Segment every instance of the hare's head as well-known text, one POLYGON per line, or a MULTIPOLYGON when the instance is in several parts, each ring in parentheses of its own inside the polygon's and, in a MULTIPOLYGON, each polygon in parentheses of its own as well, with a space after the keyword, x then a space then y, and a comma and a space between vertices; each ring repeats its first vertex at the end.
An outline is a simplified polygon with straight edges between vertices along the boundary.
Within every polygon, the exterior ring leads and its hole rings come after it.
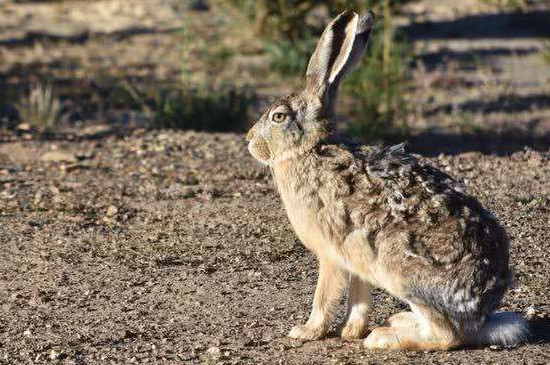
POLYGON ((352 11, 345 11, 336 17, 325 29, 309 62, 306 74, 306 88, 300 93, 291 95, 281 98, 271 105, 263 115, 249 131, 246 138, 249 143, 249 150, 254 157, 264 163, 269 165, 278 160, 298 155, 307 151, 313 147, 328 134, 328 121, 334 116, 334 108, 339 84, 348 73, 360 62, 372 29, 374 25, 374 15, 370 13, 361 16, 352 11))

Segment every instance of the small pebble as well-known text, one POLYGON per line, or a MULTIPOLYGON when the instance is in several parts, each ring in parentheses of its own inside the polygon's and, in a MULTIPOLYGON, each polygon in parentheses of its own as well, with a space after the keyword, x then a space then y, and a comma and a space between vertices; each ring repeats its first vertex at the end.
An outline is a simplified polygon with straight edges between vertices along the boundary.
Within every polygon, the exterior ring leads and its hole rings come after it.
POLYGON ((118 208, 116 206, 112 205, 110 205, 107 209, 106 213, 107 217, 114 217, 118 212, 118 208))

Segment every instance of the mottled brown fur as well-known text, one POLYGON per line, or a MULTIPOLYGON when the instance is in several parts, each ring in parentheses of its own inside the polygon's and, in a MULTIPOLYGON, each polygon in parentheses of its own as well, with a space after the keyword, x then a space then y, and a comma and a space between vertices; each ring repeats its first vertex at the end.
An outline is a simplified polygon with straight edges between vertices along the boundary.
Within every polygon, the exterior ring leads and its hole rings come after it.
POLYGON ((365 342, 367 347, 427 350, 448 349, 468 342, 468 336, 483 326, 486 319, 498 306, 510 280, 508 264, 508 238, 495 217, 481 206, 476 199, 466 194, 464 187, 447 175, 415 157, 405 153, 402 144, 387 148, 346 145, 331 141, 328 118, 332 115, 338 82, 360 57, 373 23, 368 14, 361 18, 351 12, 345 12, 327 27, 308 67, 306 90, 300 94, 284 97, 272 105, 247 135, 250 153, 271 167, 274 179, 292 226, 302 242, 319 260, 319 277, 310 317, 305 325, 296 326, 289 332, 291 337, 310 340, 322 338, 329 327, 332 308, 345 284, 349 281, 350 298, 346 324, 342 331, 342 337, 357 338, 365 332, 365 316, 371 309, 371 291, 373 286, 380 287, 409 304, 412 312, 393 318, 392 326, 373 330, 365 342), (349 57, 335 56, 343 47, 348 49, 349 57), (345 45, 333 45, 339 40, 345 45))

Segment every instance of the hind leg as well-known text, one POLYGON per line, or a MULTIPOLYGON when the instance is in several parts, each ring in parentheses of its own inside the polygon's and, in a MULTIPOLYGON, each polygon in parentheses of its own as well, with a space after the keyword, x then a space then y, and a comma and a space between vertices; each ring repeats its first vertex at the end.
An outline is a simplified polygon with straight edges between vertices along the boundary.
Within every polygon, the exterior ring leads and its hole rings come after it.
MULTIPOLYGON (((373 349, 419 350, 447 350, 456 347, 460 345, 460 340, 452 323, 447 317, 427 306, 423 305, 410 305, 415 317, 418 321, 417 326, 399 327, 381 327, 377 328, 371 332, 364 342, 365 347, 373 349)), ((411 316, 408 314, 400 316, 402 318, 407 316, 410 321, 411 316)), ((412 324, 410 322, 403 322, 404 323, 412 324)))
POLYGON ((405 311, 407 312, 402 312, 392 315, 387 321, 390 327, 397 328, 416 328, 418 325, 418 321, 417 317, 414 312, 410 311, 405 311))

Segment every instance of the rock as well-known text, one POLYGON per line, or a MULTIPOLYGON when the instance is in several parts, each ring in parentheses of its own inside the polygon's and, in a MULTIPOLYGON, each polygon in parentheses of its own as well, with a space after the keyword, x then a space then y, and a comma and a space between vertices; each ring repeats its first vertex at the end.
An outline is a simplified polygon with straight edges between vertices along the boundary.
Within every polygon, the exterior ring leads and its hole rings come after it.
POLYGON ((529 319, 533 319, 536 315, 536 310, 534 306, 531 306, 527 308, 526 314, 526 318, 529 319))
POLYGON ((107 209, 106 213, 107 217, 114 217, 118 212, 118 208, 116 206, 112 205, 110 205, 107 209))
POLYGON ((48 162, 64 162, 73 163, 77 162, 77 159, 75 155, 69 152, 65 151, 49 151, 51 152, 47 152, 40 157, 41 161, 48 162))
POLYGON ((104 124, 101 124, 97 125, 93 125, 85 127, 78 133, 79 136, 87 138, 99 138, 113 133, 114 132, 114 128, 112 126, 104 124))
POLYGON ((29 123, 19 123, 21 124, 17 125, 17 129, 21 131, 30 131, 31 129, 31 127, 29 123))
POLYGON ((79 160, 87 160, 92 159, 96 156, 95 155, 93 151, 88 151, 84 152, 80 152, 76 154, 76 158, 79 160))
POLYGON ((221 354, 219 347, 216 347, 215 346, 208 348, 208 350, 206 352, 207 355, 212 358, 215 359, 219 358, 221 354))
POLYGON ((168 187, 160 190, 159 189, 158 196, 159 199, 167 199, 171 200, 191 198, 195 197, 199 194, 203 192, 202 187, 198 186, 184 186, 177 184, 173 184, 168 187))
POLYGON ((61 354, 55 350, 52 349, 49 355, 49 357, 51 360, 55 360, 59 359, 61 354))

